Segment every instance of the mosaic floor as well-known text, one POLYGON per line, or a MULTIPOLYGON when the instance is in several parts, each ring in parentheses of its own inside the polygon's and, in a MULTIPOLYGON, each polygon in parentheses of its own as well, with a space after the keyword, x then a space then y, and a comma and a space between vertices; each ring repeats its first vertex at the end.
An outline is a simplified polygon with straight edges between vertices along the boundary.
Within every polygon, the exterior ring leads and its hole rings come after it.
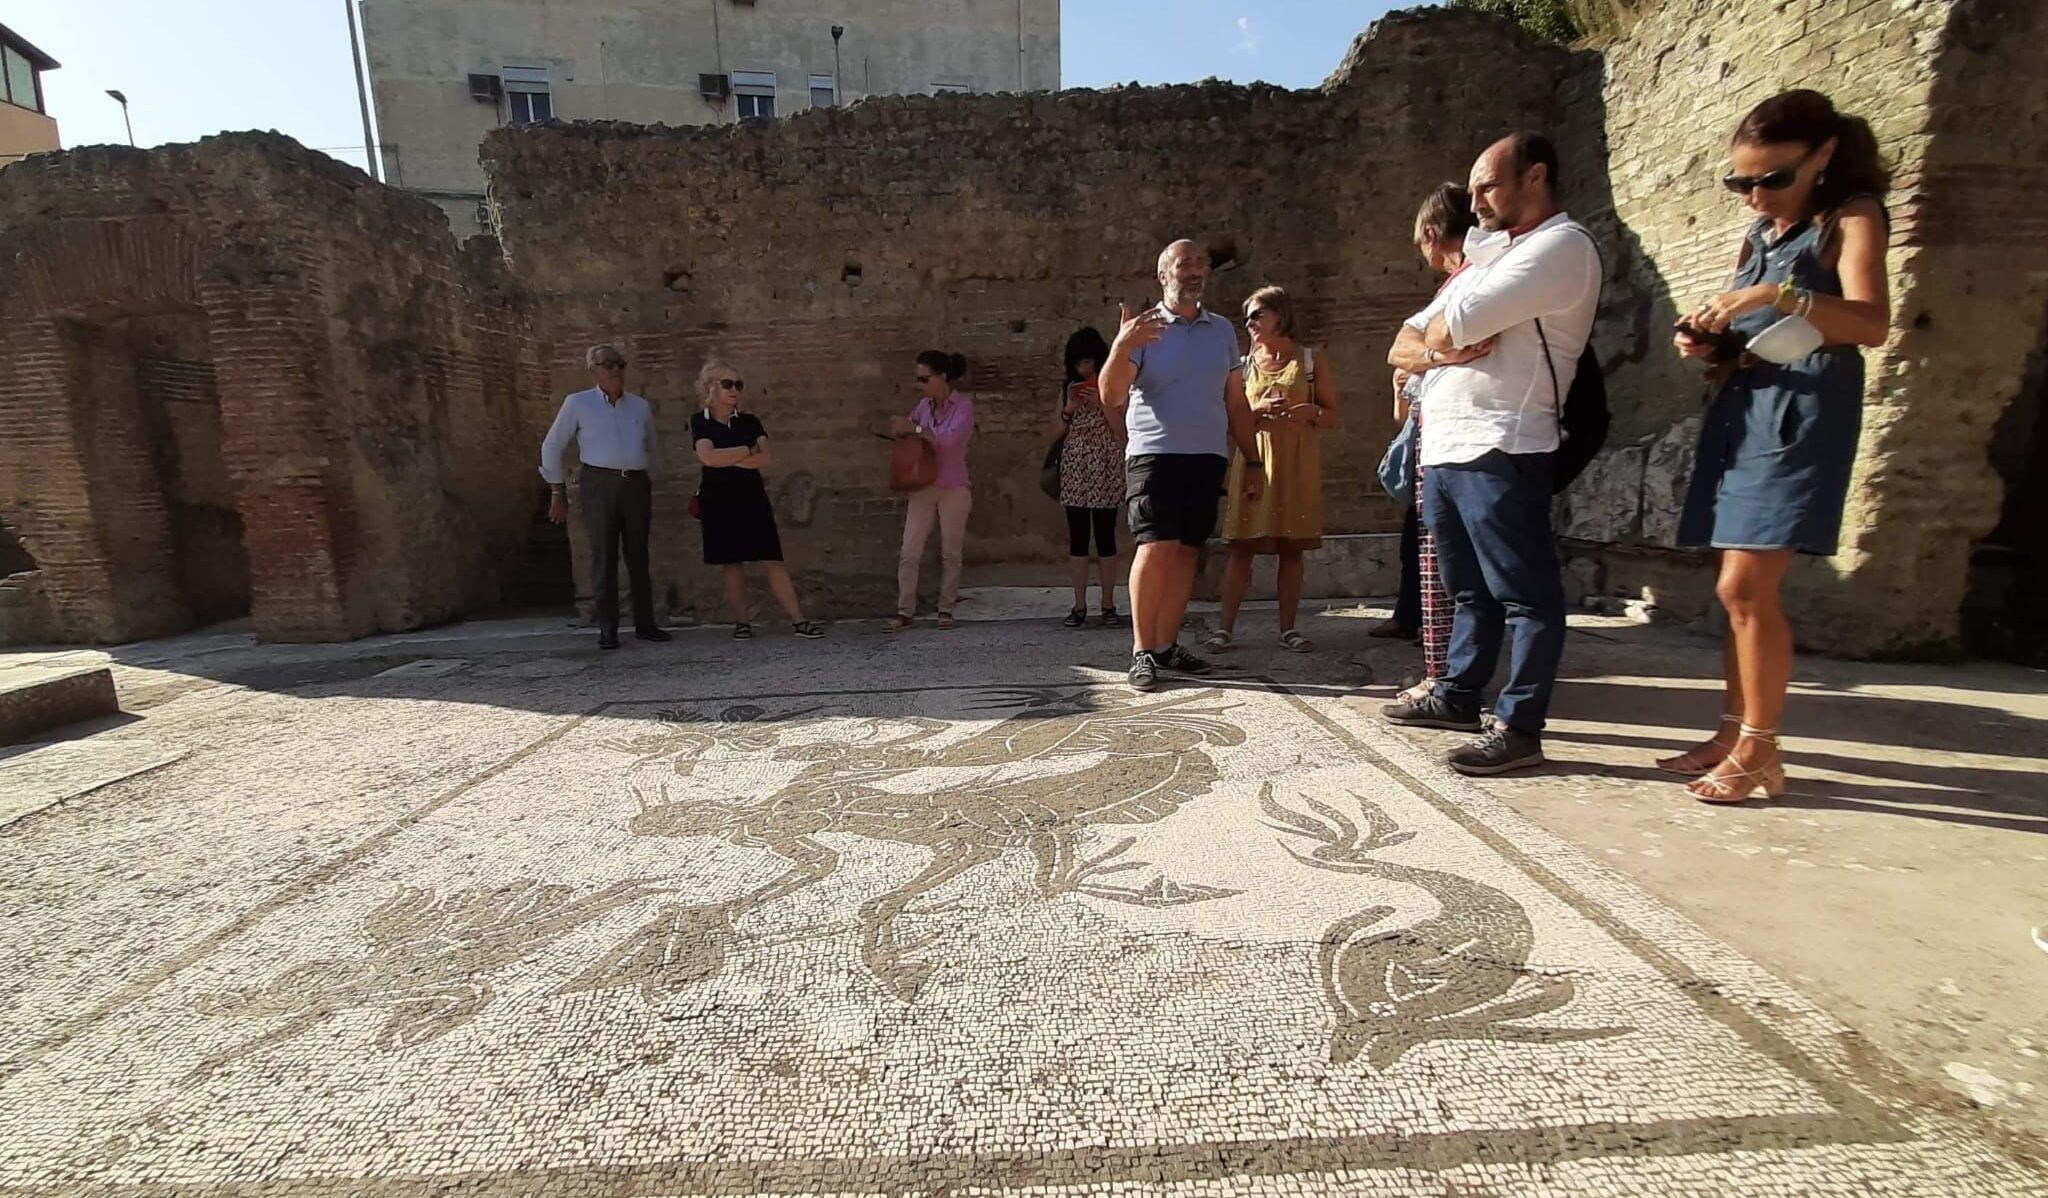
POLYGON ((199 691, 166 708, 150 734, 207 746, 172 764, 0 829, 0 1194, 221 1195, 1402 1194, 2033 1195, 2042 1183, 1957 1125, 1897 1103, 1825 1014, 1620 879, 1424 760, 1336 699, 1249 679, 1134 696, 1102 675, 1070 670, 1042 685, 850 689, 709 670, 587 678, 545 661, 494 684, 465 663, 400 667, 379 694, 199 691), (498 707, 475 699, 491 684, 552 698, 498 707))

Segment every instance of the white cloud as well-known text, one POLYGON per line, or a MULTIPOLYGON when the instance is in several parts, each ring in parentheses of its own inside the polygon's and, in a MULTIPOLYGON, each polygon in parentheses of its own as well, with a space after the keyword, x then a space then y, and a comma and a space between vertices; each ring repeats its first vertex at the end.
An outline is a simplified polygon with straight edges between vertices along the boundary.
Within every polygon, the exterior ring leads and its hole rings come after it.
POLYGON ((1240 16, 1236 21, 1239 37, 1236 49, 1249 56, 1258 57, 1263 35, 1254 29, 1249 16, 1240 16))

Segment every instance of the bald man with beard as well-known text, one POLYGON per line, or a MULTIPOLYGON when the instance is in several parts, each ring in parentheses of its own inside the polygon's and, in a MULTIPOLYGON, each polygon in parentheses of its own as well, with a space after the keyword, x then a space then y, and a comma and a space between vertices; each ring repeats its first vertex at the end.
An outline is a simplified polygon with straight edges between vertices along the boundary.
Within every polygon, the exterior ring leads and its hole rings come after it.
MULTIPOLYGON (((1215 530, 1233 441, 1253 468, 1260 465, 1255 419, 1245 396, 1240 349, 1234 322, 1201 305, 1211 266, 1207 252, 1190 240, 1170 243, 1157 261, 1163 301, 1137 315, 1120 305, 1120 328, 1097 380, 1102 401, 1126 428, 1127 519, 1137 550, 1128 585, 1132 608, 1133 654, 1128 679, 1136 691, 1154 690, 1161 672, 1200 676, 1212 668, 1178 643, 1203 546, 1215 530)), ((1261 469, 1245 470, 1247 494, 1255 499, 1264 482, 1261 469)))

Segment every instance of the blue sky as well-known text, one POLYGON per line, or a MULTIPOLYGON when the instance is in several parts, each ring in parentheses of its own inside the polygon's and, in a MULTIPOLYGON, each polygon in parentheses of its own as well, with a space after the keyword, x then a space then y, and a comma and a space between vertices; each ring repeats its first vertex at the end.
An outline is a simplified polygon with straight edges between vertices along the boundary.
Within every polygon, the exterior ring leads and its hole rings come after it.
MULTIPOLYGON (((0 1, 0 21, 64 64, 45 76, 46 98, 66 146, 126 140, 119 106, 103 93, 111 87, 128 95, 138 145, 187 140, 223 130, 274 128, 359 166, 363 163, 362 138, 342 0, 212 0, 167 6, 163 0, 0 1)), ((1245 0, 1063 0, 1063 76, 1067 86, 1092 87, 1127 82, 1187 82, 1209 77, 1307 87, 1320 84, 1369 22, 1395 5, 1379 0, 1288 0, 1283 4, 1245 0)))

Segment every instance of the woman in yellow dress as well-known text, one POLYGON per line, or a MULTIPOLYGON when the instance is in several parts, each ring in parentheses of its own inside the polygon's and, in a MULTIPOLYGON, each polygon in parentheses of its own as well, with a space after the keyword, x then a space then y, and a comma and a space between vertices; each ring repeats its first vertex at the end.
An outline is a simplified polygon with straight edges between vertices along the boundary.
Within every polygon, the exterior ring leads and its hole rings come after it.
POLYGON ((1320 546, 1323 526, 1319 433, 1337 423, 1336 390, 1329 366, 1296 340, 1293 304, 1282 288, 1266 286, 1245 301, 1244 322, 1253 344, 1244 362, 1245 393, 1258 420, 1258 435, 1266 486, 1258 498, 1246 498, 1243 485, 1244 459, 1234 452, 1225 491, 1230 497, 1222 532, 1231 549, 1223 586, 1220 628, 1204 643, 1210 651, 1223 652, 1233 648, 1236 617, 1250 586, 1254 557, 1263 554, 1277 555, 1280 644, 1295 652, 1309 652, 1314 645, 1295 628, 1303 582, 1303 552, 1320 546))

